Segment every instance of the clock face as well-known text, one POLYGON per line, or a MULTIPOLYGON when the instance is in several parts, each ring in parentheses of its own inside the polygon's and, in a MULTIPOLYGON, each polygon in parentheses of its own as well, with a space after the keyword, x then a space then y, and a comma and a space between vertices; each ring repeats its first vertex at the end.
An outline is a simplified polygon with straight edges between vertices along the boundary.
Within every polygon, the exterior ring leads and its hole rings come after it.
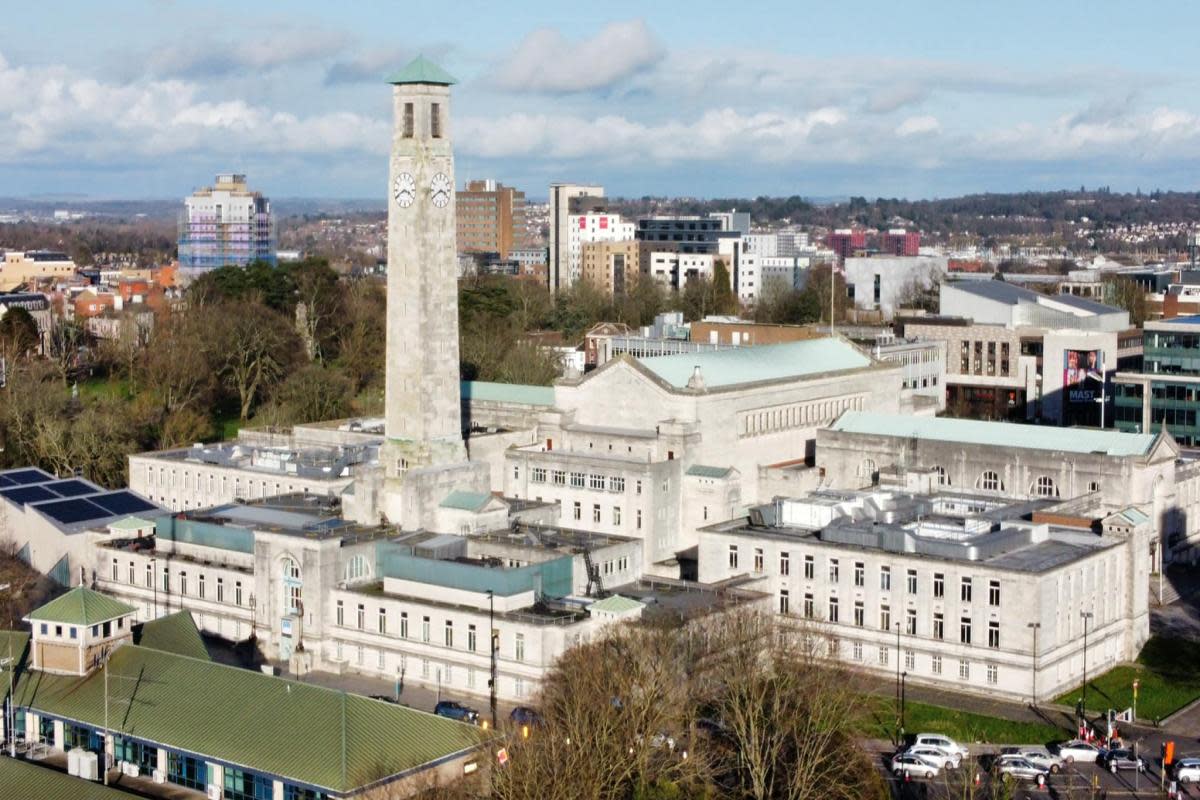
POLYGON ((450 199, 450 194, 453 187, 448 177, 443 173, 439 172, 433 176, 430 186, 431 198, 435 205, 440 208, 446 206, 450 199))
POLYGON ((413 176, 407 172, 403 172, 396 176, 394 183, 394 197, 399 206, 406 208, 412 204, 415 198, 415 182, 413 176))

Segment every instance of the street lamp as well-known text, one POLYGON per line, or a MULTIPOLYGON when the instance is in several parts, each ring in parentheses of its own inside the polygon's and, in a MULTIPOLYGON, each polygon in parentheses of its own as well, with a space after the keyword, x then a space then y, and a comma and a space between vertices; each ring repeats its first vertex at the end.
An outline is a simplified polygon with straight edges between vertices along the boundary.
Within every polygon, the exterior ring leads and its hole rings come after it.
POLYGON ((497 636, 494 621, 494 591, 488 588, 487 593, 489 600, 489 620, 490 676, 489 684, 490 694, 490 706, 492 730, 496 730, 497 720, 497 636))
POLYGON ((1031 622, 1026 624, 1033 632, 1033 652, 1032 675, 1032 687, 1031 706, 1036 707, 1037 703, 1037 677, 1038 663, 1037 642, 1038 632, 1041 626, 1040 622, 1031 622))
POLYGON ((1083 621, 1084 642, 1083 659, 1083 683, 1082 706, 1082 713, 1086 719, 1087 669, 1087 647, 1088 621, 1093 617, 1093 613, 1088 611, 1081 611, 1080 614, 1083 621))

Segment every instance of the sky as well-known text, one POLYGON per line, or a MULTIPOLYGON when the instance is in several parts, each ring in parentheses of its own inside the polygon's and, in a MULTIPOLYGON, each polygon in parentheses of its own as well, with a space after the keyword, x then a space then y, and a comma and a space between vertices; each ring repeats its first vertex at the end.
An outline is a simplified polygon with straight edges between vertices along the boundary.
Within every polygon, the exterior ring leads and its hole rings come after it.
POLYGON ((79 0, 47 3, 6 3, 0 19, 0 197, 76 194, 99 199, 181 197, 222 171, 246 171, 252 186, 272 197, 385 198, 391 106, 385 76, 422 53, 456 76, 451 113, 458 180, 491 177, 543 199, 552 180, 600 183, 613 196, 745 197, 758 195, 944 197, 969 193, 1110 186, 1115 190, 1200 189, 1200 49, 1194 45, 1200 2, 1162 0, 1150 3, 1057 0, 989 2, 708 2, 577 3, 378 0, 297 0, 283 1, 79 0))

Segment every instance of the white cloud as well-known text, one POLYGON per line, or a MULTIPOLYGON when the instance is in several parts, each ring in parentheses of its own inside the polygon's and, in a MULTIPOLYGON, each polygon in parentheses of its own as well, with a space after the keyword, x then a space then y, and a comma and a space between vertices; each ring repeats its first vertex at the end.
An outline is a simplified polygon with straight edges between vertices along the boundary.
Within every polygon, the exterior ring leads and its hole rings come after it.
POLYGON ((968 158, 1034 161, 1047 161, 1104 157, 1149 161, 1200 157, 1200 116, 1178 109, 1160 107, 1147 112, 1128 109, 1106 119, 1093 113, 1067 114, 1043 124, 1024 122, 1002 129, 978 132, 960 154, 968 158))
POLYGON ((493 77, 494 85, 508 90, 565 93, 591 91, 607 88, 657 63, 664 55, 664 49, 642 19, 608 24, 590 38, 575 42, 569 40, 556 30, 547 28, 537 30, 529 34, 511 55, 499 64, 493 77))
POLYGON ((895 131, 897 136, 904 137, 938 133, 941 127, 938 119, 931 115, 907 117, 897 127, 895 131))
POLYGON ((337 55, 351 44, 352 38, 343 32, 320 29, 275 26, 250 39, 219 39, 208 36, 186 37, 179 43, 153 50, 141 66, 140 71, 163 77, 208 78, 236 74, 254 74, 294 65, 322 62, 337 55))

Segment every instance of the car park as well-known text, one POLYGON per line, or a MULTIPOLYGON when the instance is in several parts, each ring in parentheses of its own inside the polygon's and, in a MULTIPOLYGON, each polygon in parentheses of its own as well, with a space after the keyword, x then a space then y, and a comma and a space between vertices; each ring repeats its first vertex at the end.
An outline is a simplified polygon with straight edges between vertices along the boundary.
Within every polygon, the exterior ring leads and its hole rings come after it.
POLYGON ((1145 761, 1132 750, 1125 748, 1119 748, 1107 752, 1103 757, 1103 763, 1108 770, 1114 773, 1120 770, 1135 770, 1145 773, 1146 765, 1145 761))
POLYGON ((438 702, 434 709, 434 713, 441 716, 472 724, 477 724, 480 716, 476 710, 463 705, 457 702, 448 700, 438 702))
POLYGON ((995 762, 995 768, 1002 778, 1009 780, 1026 780, 1036 782, 1040 784, 1044 782, 1048 776, 1048 770, 1038 766, 1024 757, 1014 754, 1000 755, 995 762))
POLYGON ((947 736, 940 734, 926 733, 916 734, 913 742, 913 746, 931 746, 939 748, 949 753, 958 753, 961 757, 965 757, 969 755, 968 749, 947 736))
POLYGON ((1181 784, 1188 784, 1200 782, 1200 758, 1184 758, 1179 760, 1174 764, 1172 774, 1174 779, 1181 784))
POLYGON ((1001 752, 1006 755, 1016 755, 1021 756, 1035 765, 1053 774, 1057 774, 1062 768, 1063 760, 1060 756, 1050 753, 1048 749, 1042 746, 1021 746, 1006 748, 1001 752))
POLYGON ((1057 748, 1057 754, 1066 764, 1079 763, 1096 763, 1104 754, 1104 750, 1093 744, 1078 739, 1061 744, 1057 748))
POLYGON ((901 775, 906 779, 915 777, 930 778, 938 777, 939 769, 938 765, 925 759, 924 757, 905 752, 894 756, 891 760, 891 771, 897 775, 901 775))
POLYGON ((914 745, 905 751, 909 754, 919 756, 940 766, 945 769, 955 769, 959 767, 963 756, 957 752, 948 751, 942 748, 929 745, 914 745))

